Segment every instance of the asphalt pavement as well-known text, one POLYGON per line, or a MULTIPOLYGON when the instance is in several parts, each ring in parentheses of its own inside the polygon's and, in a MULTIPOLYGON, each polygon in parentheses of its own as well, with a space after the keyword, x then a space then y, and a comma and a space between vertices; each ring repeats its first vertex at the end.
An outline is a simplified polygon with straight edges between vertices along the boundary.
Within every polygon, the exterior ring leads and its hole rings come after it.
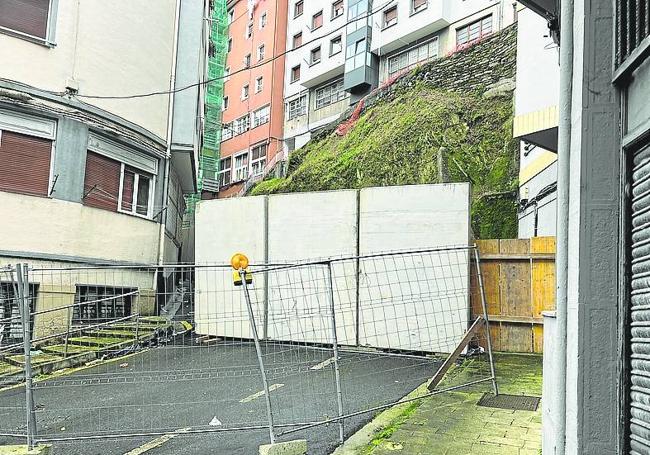
MULTIPOLYGON (((117 455, 143 453, 152 455, 173 454, 257 454, 259 444, 269 443, 266 401, 254 346, 251 342, 223 341, 214 345, 198 346, 194 344, 160 347, 60 377, 38 382, 34 393, 39 438, 70 439, 53 442, 56 455, 117 455), (98 435, 111 436, 102 440, 82 439, 98 435)), ((337 446, 339 429, 336 423, 321 425, 288 434, 281 433, 297 428, 294 424, 319 422, 338 415, 338 407, 334 365, 331 350, 286 344, 269 343, 263 345, 265 367, 267 372, 275 430, 278 440, 308 439, 309 455, 327 455, 337 446)), ((353 413, 396 401, 432 376, 438 363, 430 359, 359 353, 342 352, 340 361, 341 391, 344 414, 353 413)), ((24 387, 0 392, 0 434, 25 432, 24 387)), ((345 435, 349 436, 370 420, 375 413, 370 412, 345 419, 345 435)), ((0 436, 0 444, 19 443, 15 438, 0 436)))

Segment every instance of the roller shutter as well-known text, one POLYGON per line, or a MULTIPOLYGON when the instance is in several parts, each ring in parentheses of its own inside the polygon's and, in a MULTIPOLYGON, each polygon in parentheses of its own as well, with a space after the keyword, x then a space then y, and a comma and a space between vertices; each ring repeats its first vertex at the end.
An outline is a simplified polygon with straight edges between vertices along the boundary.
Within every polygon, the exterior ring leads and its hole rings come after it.
POLYGON ((38 196, 48 196, 52 145, 52 140, 40 138, 3 130, 0 134, 0 191, 12 192, 38 196))
POLYGON ((632 243, 631 284, 630 302, 631 306, 631 373, 630 408, 630 453, 635 455, 640 454, 650 454, 650 148, 645 148, 633 156, 631 216, 632 243))
POLYGON ((121 163, 117 161, 96 153, 88 151, 87 155, 84 182, 84 195, 83 204, 89 206, 114 211, 118 210, 119 191, 121 170, 121 163))
POLYGON ((33 36, 45 39, 46 37, 50 0, 2 0, 0 3, 0 26, 33 36))

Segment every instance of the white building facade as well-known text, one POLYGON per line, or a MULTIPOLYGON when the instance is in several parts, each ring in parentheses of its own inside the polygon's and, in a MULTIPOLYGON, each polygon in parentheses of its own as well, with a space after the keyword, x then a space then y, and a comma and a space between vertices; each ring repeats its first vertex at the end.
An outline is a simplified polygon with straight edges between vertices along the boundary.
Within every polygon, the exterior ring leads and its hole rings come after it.
POLYGON ((388 83, 417 66, 472 44, 512 23, 516 16, 515 4, 501 0, 470 0, 462 1, 400 0, 381 3, 369 0, 338 0, 325 3, 291 0, 289 7, 285 80, 285 125, 284 132, 285 154, 300 147, 308 142, 314 132, 335 121, 348 109, 378 86, 388 83))
MULTIPOLYGON (((0 224, 0 266, 22 262, 48 267, 76 264, 156 264, 193 260, 193 245, 182 225, 185 208, 184 194, 195 192, 198 154, 202 140, 202 90, 200 86, 205 74, 207 1, 201 0, 118 0, 107 2, 75 2, 51 0, 23 0, 19 2, 0 2, 0 73, 0 204, 11 221, 0 224), (193 86, 176 94, 175 88, 193 86)), ((75 283, 56 288, 49 282, 34 283, 38 290, 37 309, 48 300, 63 306, 81 298, 91 285, 107 296, 122 291, 93 282, 75 283)), ((119 286, 143 287, 141 278, 125 272, 119 286)), ((1 299, 0 316, 12 313, 12 299, 1 299)), ((156 286, 155 279, 149 278, 141 293, 156 286)))

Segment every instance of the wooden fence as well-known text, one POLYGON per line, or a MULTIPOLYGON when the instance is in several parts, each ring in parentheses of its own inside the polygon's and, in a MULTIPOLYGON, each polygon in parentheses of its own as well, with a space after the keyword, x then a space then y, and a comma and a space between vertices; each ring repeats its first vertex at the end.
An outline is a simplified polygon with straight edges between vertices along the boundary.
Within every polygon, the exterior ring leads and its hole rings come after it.
MULTIPOLYGON (((538 237, 533 239, 481 240, 476 242, 481 256, 481 266, 491 328, 493 347, 496 351, 534 353, 541 353, 543 349, 543 324, 542 311, 555 310, 555 237, 538 237)), ((477 273, 472 273, 471 293, 472 311, 473 315, 482 314, 479 290, 475 277, 477 273)))

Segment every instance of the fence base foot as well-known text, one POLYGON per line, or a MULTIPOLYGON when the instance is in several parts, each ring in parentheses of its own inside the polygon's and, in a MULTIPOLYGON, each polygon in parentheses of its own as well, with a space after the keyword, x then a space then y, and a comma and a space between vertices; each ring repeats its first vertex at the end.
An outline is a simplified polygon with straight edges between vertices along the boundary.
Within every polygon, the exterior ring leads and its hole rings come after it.
POLYGON ((27 445, 10 445, 6 446, 0 446, 0 455, 51 455, 53 454, 51 446, 47 445, 41 445, 35 446, 32 450, 28 450, 27 445))
POLYGON ((275 444, 263 445, 259 447, 259 455, 305 455, 307 452, 307 440, 294 440, 292 441, 284 442, 275 444))

